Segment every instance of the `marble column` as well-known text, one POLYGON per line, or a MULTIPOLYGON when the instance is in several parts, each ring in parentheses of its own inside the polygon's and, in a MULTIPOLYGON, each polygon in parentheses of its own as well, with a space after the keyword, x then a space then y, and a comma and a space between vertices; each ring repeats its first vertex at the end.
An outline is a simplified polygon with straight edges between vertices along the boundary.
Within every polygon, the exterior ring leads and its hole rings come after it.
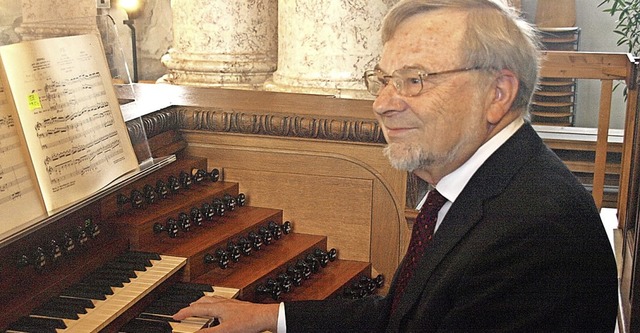
POLYGON ((365 70, 372 68, 377 63, 381 49, 380 33, 381 21, 389 9, 398 0, 304 0, 298 1, 280 0, 278 8, 279 25, 278 30, 278 69, 264 86, 266 90, 320 94, 346 98, 372 98, 365 90, 362 75, 365 70))
POLYGON ((22 22, 20 26, 16 28, 16 32, 20 35, 22 40, 30 40, 61 36, 65 36, 78 34, 97 33, 98 30, 96 22, 96 0, 22 0, 22 22))
POLYGON ((193 0, 173 0, 171 4, 173 15, 173 46, 162 58, 162 62, 167 68, 169 73, 161 78, 158 82, 196 86, 217 86, 248 89, 261 89, 264 82, 275 70, 277 63, 277 0, 247 0, 225 1, 193 0))

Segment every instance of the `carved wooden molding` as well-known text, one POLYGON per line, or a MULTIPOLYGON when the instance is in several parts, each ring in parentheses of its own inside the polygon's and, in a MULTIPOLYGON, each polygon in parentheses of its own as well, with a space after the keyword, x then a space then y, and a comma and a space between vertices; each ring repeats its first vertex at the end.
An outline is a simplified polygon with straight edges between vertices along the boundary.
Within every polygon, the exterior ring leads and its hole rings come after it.
POLYGON ((238 133, 252 135, 263 135, 312 139, 370 143, 384 143, 384 137, 380 128, 375 120, 343 117, 327 117, 291 114, 272 112, 258 112, 227 110, 211 107, 173 106, 142 117, 142 123, 133 121, 127 124, 132 141, 136 142, 149 138, 169 130, 199 130, 211 132, 221 132, 238 133))

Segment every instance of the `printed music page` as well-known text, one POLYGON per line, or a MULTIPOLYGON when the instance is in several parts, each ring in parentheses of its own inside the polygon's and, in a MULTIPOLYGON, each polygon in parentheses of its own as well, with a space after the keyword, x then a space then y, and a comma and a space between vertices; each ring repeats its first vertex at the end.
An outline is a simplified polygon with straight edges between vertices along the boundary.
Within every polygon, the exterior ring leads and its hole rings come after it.
POLYGON ((27 153, 22 144, 16 124, 16 120, 7 100, 6 93, 0 80, 0 215, 5 217, 0 225, 0 240, 4 235, 20 229, 29 222, 45 215, 46 211, 40 196, 40 192, 35 181, 35 177, 30 166, 30 160, 26 157, 27 153))
POLYGON ((137 169, 138 164, 114 90, 101 42, 97 35, 90 34, 30 41, 0 47, 0 57, 4 72, 5 88, 19 120, 18 124, 31 157, 32 163, 47 211, 52 212, 89 196, 124 174, 137 169))

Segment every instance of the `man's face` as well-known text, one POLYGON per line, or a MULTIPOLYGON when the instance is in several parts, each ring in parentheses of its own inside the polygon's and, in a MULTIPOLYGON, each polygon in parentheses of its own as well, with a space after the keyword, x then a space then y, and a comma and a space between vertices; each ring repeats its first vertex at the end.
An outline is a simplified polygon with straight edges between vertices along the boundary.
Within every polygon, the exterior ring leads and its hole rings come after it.
MULTIPOLYGON (((424 87, 421 94, 411 97, 401 96, 391 83, 382 90, 372 106, 388 143, 385 152, 394 166, 400 169, 441 173, 441 177, 454 170, 468 159, 486 139, 488 134, 488 126, 485 115, 486 93, 491 81, 480 71, 473 70, 462 72, 430 76, 424 80, 424 87)), ((415 16, 401 24, 392 38, 384 45, 379 68, 388 75, 399 69, 415 67, 421 68, 426 72, 438 72, 466 67, 468 64, 461 63, 460 55, 466 17, 466 13, 450 10, 438 10, 415 16)))

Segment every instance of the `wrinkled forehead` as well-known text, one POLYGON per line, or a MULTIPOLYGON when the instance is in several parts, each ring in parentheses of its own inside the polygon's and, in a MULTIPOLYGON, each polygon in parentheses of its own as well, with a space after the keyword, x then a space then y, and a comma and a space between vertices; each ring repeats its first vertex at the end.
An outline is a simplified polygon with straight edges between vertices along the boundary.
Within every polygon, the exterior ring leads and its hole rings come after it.
POLYGON ((379 67, 386 72, 391 72, 398 69, 408 67, 421 67, 433 71, 445 69, 460 65, 462 42, 465 35, 467 13, 459 10, 445 9, 440 9, 415 15, 407 19, 398 26, 394 34, 383 46, 379 67))

